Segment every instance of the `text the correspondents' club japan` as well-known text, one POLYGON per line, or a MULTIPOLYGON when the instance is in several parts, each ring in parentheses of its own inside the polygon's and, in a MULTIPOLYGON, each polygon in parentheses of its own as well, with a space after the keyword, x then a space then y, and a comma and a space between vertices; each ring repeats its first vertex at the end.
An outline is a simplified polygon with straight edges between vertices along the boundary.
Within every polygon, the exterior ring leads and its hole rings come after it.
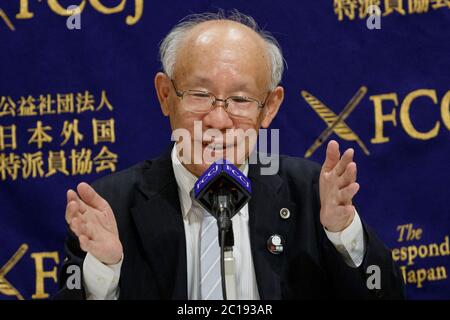
POLYGON ((23 96, 17 99, 10 96, 0 96, 0 181, 39 178, 46 178, 56 175, 74 176, 105 172, 115 172, 118 159, 118 155, 109 149, 116 142, 115 125, 115 119, 111 117, 113 106, 109 100, 106 91, 102 90, 98 98, 88 91, 80 93, 52 94, 41 94, 35 97, 31 95, 23 96), (93 148, 82 147, 84 145, 93 145, 93 148), (24 135, 26 140, 20 140, 24 135))

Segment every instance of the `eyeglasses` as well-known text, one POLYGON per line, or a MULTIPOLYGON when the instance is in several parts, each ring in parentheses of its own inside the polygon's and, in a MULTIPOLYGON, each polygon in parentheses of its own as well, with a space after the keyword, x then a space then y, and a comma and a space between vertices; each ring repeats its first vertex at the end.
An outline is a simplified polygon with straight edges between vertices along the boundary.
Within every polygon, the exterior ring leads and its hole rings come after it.
POLYGON ((204 114, 208 113, 217 105, 217 101, 224 102, 224 108, 229 115, 233 117, 246 118, 254 118, 257 114, 260 108, 264 107, 270 94, 269 91, 263 103, 254 98, 243 96, 231 96, 224 99, 219 99, 213 94, 207 91, 193 90, 180 91, 176 88, 173 78, 171 81, 177 96, 183 101, 183 106, 189 111, 195 113, 200 113, 204 114))

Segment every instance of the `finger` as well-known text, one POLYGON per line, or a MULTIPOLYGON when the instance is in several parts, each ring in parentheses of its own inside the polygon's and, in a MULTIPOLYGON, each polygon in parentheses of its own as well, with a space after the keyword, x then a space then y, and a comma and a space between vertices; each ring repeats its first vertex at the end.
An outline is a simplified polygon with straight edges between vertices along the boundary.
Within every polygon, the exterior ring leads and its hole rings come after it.
POLYGON ((349 205, 352 203, 352 199, 354 196, 358 191, 360 187, 360 186, 357 182, 353 182, 355 183, 352 183, 346 187, 338 191, 338 203, 341 205, 349 205))
POLYGON ((74 190, 70 189, 69 189, 66 194, 67 199, 67 203, 68 203, 73 200, 73 201, 77 201, 78 197, 77 193, 74 190))
POLYGON ((83 200, 79 199, 78 200, 80 218, 83 223, 88 223, 86 222, 90 221, 94 223, 103 223, 100 219, 99 215, 104 215, 103 212, 92 207, 87 205, 83 200))
POLYGON ((87 208, 84 202, 80 199, 78 195, 74 190, 70 189, 67 192, 67 202, 73 201, 77 202, 78 206, 77 211, 78 209, 79 213, 83 214, 86 212, 87 208))
POLYGON ((78 239, 79 239, 80 247, 83 251, 87 252, 90 251, 90 245, 89 247, 90 241, 88 237, 84 235, 80 235, 78 239))
POLYGON ((326 158, 321 169, 327 172, 331 171, 335 167, 339 160, 340 156, 339 145, 335 140, 332 140, 328 143, 326 153, 326 158))
POLYGON ((71 220, 70 219, 78 215, 79 220, 83 223, 87 223, 90 222, 94 224, 98 223, 102 223, 99 218, 98 214, 101 214, 101 212, 92 208, 88 206, 80 199, 79 199, 77 195, 77 201, 72 200, 69 207, 68 208, 69 211, 68 216, 69 221, 71 220))
POLYGON ((339 177, 338 184, 339 189, 341 189, 356 181, 357 171, 356 163, 354 162, 350 162, 347 166, 343 174, 339 177))
POLYGON ((86 223, 81 223, 80 229, 81 233, 82 234, 86 236, 90 239, 92 239, 94 235, 94 228, 93 224, 89 222, 84 222, 86 223))
POLYGON ((73 200, 72 200, 67 204, 66 208, 65 217, 67 223, 70 224, 70 221, 74 218, 76 217, 79 212, 79 207, 77 201, 73 200))
POLYGON ((81 222, 79 218, 78 217, 74 217, 76 218, 71 219, 69 224, 70 228, 71 229, 73 233, 79 237, 82 233, 81 232, 81 222))
POLYGON ((89 221, 89 217, 85 214, 87 213, 83 213, 79 212, 78 217, 82 224, 84 224, 88 222, 89 221))
MULTIPOLYGON (((99 211, 91 208, 89 208, 84 214, 80 216, 80 220, 81 219, 83 223, 88 224, 90 228, 94 230, 97 226, 103 226, 103 222, 101 220, 100 216, 103 216, 102 212, 99 211)), ((89 233, 88 236, 91 237, 93 236, 93 233, 89 233)))
POLYGON ((349 163, 353 161, 354 151, 351 147, 344 152, 344 153, 342 157, 339 161, 335 167, 336 174, 339 176, 340 176, 344 173, 345 169, 349 163))
POLYGON ((78 197, 79 212, 83 215, 87 212, 88 208, 88 207, 85 203, 84 201, 79 198, 78 197))
MULTIPOLYGON (((78 195, 71 189, 69 189, 66 194, 67 204, 66 206, 65 217, 67 224, 73 217, 74 210, 74 206, 73 203, 70 207, 69 204, 71 202, 76 202, 78 198, 78 195), (69 210, 69 209, 71 209, 70 213, 69 210)), ((75 209, 78 210, 78 208, 75 209)))
POLYGON ((101 211, 103 211, 108 205, 108 203, 99 195, 98 195, 92 187, 86 183, 82 182, 77 186, 77 190, 82 200, 88 205, 92 207, 101 211))

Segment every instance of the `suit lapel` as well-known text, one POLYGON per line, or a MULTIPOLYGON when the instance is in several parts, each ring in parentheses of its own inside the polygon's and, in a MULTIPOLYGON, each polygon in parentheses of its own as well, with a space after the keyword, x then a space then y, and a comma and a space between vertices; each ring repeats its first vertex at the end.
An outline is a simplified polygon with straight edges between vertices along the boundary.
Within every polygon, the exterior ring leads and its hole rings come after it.
POLYGON ((290 238, 289 233, 291 226, 292 217, 288 219, 282 219, 280 215, 280 210, 284 208, 288 209, 292 215, 295 211, 295 204, 286 199, 282 196, 283 180, 277 175, 272 175, 262 176, 260 173, 260 164, 250 165, 248 177, 252 180, 252 197, 249 204, 249 224, 252 253, 259 293, 261 299, 282 299, 281 282, 281 276, 285 252, 278 255, 269 252, 267 245, 267 241, 271 236, 276 234, 282 236, 284 251, 289 244, 285 241, 290 238))
POLYGON ((187 299, 187 268, 185 234, 176 181, 173 172, 170 151, 158 159, 152 162, 145 174, 143 183, 138 186, 141 193, 136 201, 135 205, 131 210, 138 234, 142 242, 145 256, 158 284, 161 299, 187 299))

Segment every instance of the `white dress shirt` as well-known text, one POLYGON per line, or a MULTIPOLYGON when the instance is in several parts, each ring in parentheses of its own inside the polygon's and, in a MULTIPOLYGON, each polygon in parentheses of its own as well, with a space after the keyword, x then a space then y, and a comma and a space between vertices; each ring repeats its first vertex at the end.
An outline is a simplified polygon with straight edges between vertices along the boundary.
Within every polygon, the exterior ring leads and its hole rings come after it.
MULTIPOLYGON (((197 178, 188 171, 180 162, 176 154, 176 148, 172 149, 172 164, 176 181, 178 186, 178 192, 181 205, 186 240, 187 274, 187 297, 191 300, 200 300, 200 264, 199 249, 201 218, 194 214, 188 214, 191 204, 190 192, 196 182, 197 178)), ((236 267, 236 286, 238 299, 254 300, 259 299, 258 290, 251 251, 248 220, 249 221, 248 203, 232 218, 235 243, 233 250, 236 267)), ((83 264, 84 284, 88 300, 117 299, 120 291, 118 286, 123 259, 115 265, 105 265, 88 252, 83 264)), ((351 224, 341 232, 330 232, 325 230, 326 235, 343 257, 344 261, 351 267, 358 267, 362 262, 365 251, 364 237, 362 223, 356 211, 355 216, 351 224)), ((248 165, 247 163, 240 169, 244 174, 248 175, 248 165)))

